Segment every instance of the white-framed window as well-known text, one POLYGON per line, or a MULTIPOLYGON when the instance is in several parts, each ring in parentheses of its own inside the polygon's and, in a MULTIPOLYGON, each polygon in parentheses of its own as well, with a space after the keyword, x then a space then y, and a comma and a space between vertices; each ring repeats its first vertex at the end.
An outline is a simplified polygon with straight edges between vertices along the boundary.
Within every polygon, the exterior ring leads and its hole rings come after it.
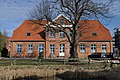
POLYGON ((33 51, 33 44, 28 44, 28 53, 32 53, 33 51))
POLYGON ((65 51, 65 44, 60 44, 59 51, 60 53, 64 53, 65 51))
POLYGON ((18 53, 22 53, 22 44, 17 44, 16 47, 16 52, 18 53))
POLYGON ((49 31, 49 34, 50 38, 55 38, 55 32, 51 31, 49 31))
POLYGON ((59 33, 59 37, 62 38, 66 37, 65 36, 64 32, 60 31, 59 33))
POLYGON ((64 23, 64 19, 61 19, 60 22, 61 25, 65 24, 64 23))
POLYGON ((55 49, 55 45, 54 44, 50 44, 50 53, 54 53, 55 49))
POLYGON ((102 44, 101 49, 102 47, 102 52, 105 53, 107 52, 107 45, 106 44, 102 44))
POLYGON ((81 53, 85 53, 85 44, 80 44, 80 51, 81 53))
POLYGON ((39 44, 38 47, 38 51, 39 53, 44 52, 44 44, 39 44))
POLYGON ((96 44, 91 44, 91 53, 96 52, 96 44))

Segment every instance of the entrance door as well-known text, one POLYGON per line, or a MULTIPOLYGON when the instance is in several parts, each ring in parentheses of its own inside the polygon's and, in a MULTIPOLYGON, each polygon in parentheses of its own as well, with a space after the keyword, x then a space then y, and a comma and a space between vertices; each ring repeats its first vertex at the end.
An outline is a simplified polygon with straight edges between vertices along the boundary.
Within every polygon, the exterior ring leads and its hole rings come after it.
POLYGON ((60 44, 59 50, 59 54, 60 58, 61 56, 65 56, 65 45, 64 44, 60 44))

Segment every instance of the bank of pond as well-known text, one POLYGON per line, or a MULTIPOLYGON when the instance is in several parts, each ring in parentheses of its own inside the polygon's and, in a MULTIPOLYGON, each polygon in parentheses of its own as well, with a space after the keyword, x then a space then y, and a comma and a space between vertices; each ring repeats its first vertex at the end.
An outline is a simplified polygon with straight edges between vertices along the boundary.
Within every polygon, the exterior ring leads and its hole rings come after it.
POLYGON ((49 65, 44 66, 46 65, 42 66, 10 66, 0 67, 0 80, 114 80, 112 79, 117 80, 119 80, 120 78, 120 76, 117 75, 120 74, 120 67, 118 66, 117 66, 113 68, 104 68, 104 69, 101 67, 95 66, 97 67, 90 68, 92 67, 87 68, 78 66, 72 66, 74 65, 68 66, 63 66, 57 65, 55 66, 49 65))

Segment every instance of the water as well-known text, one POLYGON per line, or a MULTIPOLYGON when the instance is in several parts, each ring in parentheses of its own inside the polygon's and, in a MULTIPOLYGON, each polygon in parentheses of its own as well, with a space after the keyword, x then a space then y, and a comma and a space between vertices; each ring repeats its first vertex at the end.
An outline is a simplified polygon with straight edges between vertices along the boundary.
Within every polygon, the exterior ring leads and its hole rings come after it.
POLYGON ((61 79, 57 77, 48 77, 42 78, 35 76, 31 76, 27 77, 23 77, 25 78, 20 77, 16 79, 12 79, 15 80, 106 80, 104 79, 61 79))
POLYGON ((41 78, 37 76, 29 76, 25 77, 19 77, 13 80, 64 80, 57 77, 49 77, 41 78))

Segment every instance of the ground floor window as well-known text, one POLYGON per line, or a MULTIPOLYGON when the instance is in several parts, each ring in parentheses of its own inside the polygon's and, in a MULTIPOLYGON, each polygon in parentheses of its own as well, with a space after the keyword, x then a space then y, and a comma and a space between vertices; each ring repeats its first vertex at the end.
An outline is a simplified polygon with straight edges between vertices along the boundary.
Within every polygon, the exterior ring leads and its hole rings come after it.
POLYGON ((97 52, 96 51, 96 44, 91 44, 91 53, 97 52))
POLYGON ((102 47, 102 52, 105 53, 107 52, 107 45, 106 44, 102 44, 101 49, 102 47))
POLYGON ((22 44, 17 44, 16 49, 17 54, 18 53, 22 53, 22 44))
POLYGON ((28 44, 28 53, 32 53, 33 51, 33 44, 28 44))
POLYGON ((60 53, 64 53, 65 51, 65 45, 64 44, 60 44, 59 51, 60 53))
POLYGON ((50 44, 50 53, 54 53, 55 51, 55 45, 54 44, 50 44))
POLYGON ((38 51, 39 53, 44 52, 44 44, 39 44, 38 47, 38 51))
POLYGON ((85 44, 80 44, 80 51, 81 53, 85 53, 85 44))

